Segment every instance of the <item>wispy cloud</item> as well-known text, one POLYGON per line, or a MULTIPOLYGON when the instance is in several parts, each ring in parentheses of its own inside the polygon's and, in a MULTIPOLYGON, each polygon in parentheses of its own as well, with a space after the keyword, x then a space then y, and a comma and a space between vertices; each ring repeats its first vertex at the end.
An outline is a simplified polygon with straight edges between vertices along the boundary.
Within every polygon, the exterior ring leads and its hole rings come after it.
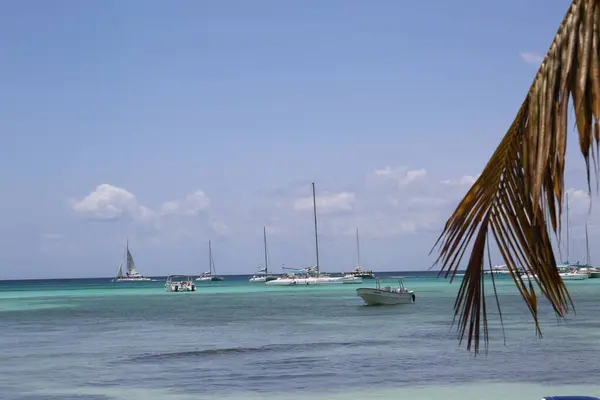
POLYGON ((530 52, 524 52, 520 54, 521 58, 528 64, 532 64, 539 65, 543 60, 543 56, 540 55, 536 53, 530 52))

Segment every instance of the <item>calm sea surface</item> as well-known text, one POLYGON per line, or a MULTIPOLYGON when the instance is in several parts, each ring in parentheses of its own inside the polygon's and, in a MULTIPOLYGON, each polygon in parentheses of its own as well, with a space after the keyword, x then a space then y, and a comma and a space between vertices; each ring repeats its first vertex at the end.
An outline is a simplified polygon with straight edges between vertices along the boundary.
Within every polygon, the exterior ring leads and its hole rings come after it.
POLYGON ((455 331, 451 329, 452 307, 459 284, 436 278, 435 273, 402 273, 407 287, 416 291, 415 304, 389 307, 365 307, 355 293, 357 287, 374 285, 375 281, 365 279, 362 285, 344 285, 272 288, 248 283, 247 277, 226 277, 225 281, 200 284, 197 293, 165 293, 163 281, 113 284, 108 279, 24 281, 0 281, 0 399, 201 399, 205 398, 274 399, 316 398, 339 399, 361 398, 528 399, 538 399, 545 395, 570 394, 600 396, 600 279, 567 282, 578 312, 559 325, 547 305, 542 303, 544 339, 537 339, 526 309, 509 279, 498 279, 507 343, 505 347, 496 312, 492 317, 490 353, 475 358, 458 345, 455 331))

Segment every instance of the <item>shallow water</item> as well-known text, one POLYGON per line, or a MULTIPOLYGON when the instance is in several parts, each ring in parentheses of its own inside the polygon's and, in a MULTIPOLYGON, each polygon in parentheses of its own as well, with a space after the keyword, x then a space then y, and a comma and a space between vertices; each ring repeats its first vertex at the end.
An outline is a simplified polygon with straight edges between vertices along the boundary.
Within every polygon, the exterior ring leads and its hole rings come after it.
POLYGON ((600 395, 600 361, 597 356, 600 345, 600 279, 567 283, 577 307, 577 315, 571 315, 566 323, 557 324, 547 305, 542 303, 544 340, 536 339, 528 312, 508 279, 498 280, 507 343, 505 347, 497 316, 492 314, 490 353, 475 358, 457 343, 455 330, 450 330, 452 307, 458 286, 428 273, 426 277, 408 277, 404 283, 418 295, 415 304, 389 307, 365 307, 355 293, 357 287, 375 285, 366 279, 362 285, 344 285, 296 287, 271 287, 248 283, 246 278, 232 277, 223 282, 203 283, 196 293, 166 293, 161 282, 114 285, 108 279, 55 281, 0 282, 0 397, 15 399, 68 399, 309 398, 365 398, 396 398, 400 395, 437 399, 443 391, 445 398, 495 398, 500 383, 503 395, 513 391, 509 398, 535 398, 555 394, 600 395))

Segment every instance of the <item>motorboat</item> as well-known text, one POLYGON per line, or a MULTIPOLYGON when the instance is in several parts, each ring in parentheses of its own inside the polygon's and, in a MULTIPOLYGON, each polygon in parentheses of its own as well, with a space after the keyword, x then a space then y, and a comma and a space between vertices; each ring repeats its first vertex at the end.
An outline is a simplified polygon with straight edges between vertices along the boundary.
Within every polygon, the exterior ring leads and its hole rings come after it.
POLYGON ((144 276, 137 271, 134 259, 129 249, 128 241, 127 239, 125 255, 126 269, 125 275, 123 272, 122 263, 118 266, 117 276, 111 282, 132 282, 147 281, 151 281, 152 279, 144 276))
POLYGON ((202 273, 197 279, 196 277, 196 281, 222 281, 225 279, 224 278, 220 276, 216 276, 216 271, 214 263, 214 260, 212 256, 212 249, 211 242, 210 239, 208 243, 209 251, 209 271, 202 273))
POLYGON ((585 280, 589 278, 589 274, 586 272, 575 270, 573 271, 566 272, 562 273, 559 273, 563 281, 566 280, 585 280))
POLYGON ((408 304, 414 302, 416 298, 414 291, 406 289, 403 282, 403 278, 387 278, 390 279, 397 279, 398 287, 386 286, 382 288, 381 283, 382 278, 376 278, 376 288, 357 288, 357 296, 362 298, 366 305, 374 306, 375 305, 387 305, 408 304))
POLYGON ((194 283, 193 277, 186 275, 169 275, 166 280, 165 285, 166 290, 170 292, 191 292, 196 291, 196 287, 194 283))
POLYGON ((265 265, 263 269, 259 267, 257 271, 249 280, 249 282, 254 283, 263 283, 277 279, 277 277, 268 275, 268 257, 267 248, 266 231, 266 227, 263 227, 264 251, 265 265))

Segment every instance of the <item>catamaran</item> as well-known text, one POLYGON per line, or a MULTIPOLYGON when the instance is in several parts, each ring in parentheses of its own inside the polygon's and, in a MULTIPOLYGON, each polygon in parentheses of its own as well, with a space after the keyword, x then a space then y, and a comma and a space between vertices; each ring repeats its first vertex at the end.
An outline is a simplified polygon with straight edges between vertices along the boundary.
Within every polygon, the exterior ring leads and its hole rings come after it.
POLYGON ((260 282, 266 282, 277 279, 277 276, 268 276, 268 257, 267 248, 266 231, 266 227, 263 227, 264 254, 264 258, 265 264, 264 268, 259 268, 255 274, 248 280, 253 283, 260 282))
POLYGON ((214 275, 216 272, 214 262, 212 255, 212 248, 210 239, 208 243, 209 251, 209 271, 205 272, 200 275, 200 277, 196 278, 196 281, 223 281, 224 279, 223 277, 214 275))
POLYGON ((128 282, 147 281, 151 281, 152 279, 144 276, 139 273, 136 269, 135 262, 131 253, 128 246, 128 241, 127 239, 125 257, 127 269, 126 273, 124 275, 122 269, 123 263, 121 262, 118 267, 117 276, 111 281, 116 282, 128 282))
MULTIPOLYGON (((316 266, 300 270, 285 275, 264 283, 265 285, 274 286, 316 285, 317 284, 343 284, 346 277, 342 276, 334 277, 320 272, 319 257, 318 232, 315 185, 313 181, 312 186, 313 202, 314 224, 315 239, 316 261, 316 266)), ((350 277, 354 280, 355 277, 350 277)))

